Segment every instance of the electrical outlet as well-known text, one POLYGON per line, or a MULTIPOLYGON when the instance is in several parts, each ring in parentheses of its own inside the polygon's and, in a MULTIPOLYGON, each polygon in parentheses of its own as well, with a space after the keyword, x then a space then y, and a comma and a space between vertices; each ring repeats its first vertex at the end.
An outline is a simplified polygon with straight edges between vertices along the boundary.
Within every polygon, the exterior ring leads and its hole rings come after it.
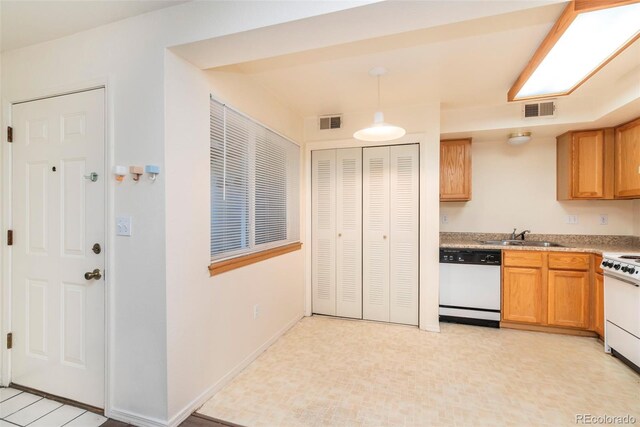
POLYGON ((599 217, 599 224, 602 225, 608 225, 608 215, 606 214, 600 214, 599 217))
POLYGON ((443 224, 447 224, 448 222, 448 215, 444 214, 442 215, 441 216, 441 223, 443 224))
POLYGON ((119 236, 132 236, 132 218, 129 216, 125 217, 116 217, 116 234, 119 236))
POLYGON ((578 215, 567 215, 565 221, 568 224, 577 224, 579 223, 578 219, 578 215))
POLYGON ((253 316, 254 320, 260 317, 261 312, 261 308, 260 304, 256 304, 255 306, 254 304, 253 316))

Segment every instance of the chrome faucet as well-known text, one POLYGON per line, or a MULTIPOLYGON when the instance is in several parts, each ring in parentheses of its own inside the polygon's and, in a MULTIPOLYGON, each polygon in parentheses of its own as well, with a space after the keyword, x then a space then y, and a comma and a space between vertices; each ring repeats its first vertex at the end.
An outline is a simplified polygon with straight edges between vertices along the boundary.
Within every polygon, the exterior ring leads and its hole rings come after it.
POLYGON ((511 234, 510 240, 516 240, 519 238, 521 238, 524 242, 526 233, 530 233, 532 231, 528 230, 525 230, 520 233, 516 234, 516 228, 514 228, 512 233, 511 234))

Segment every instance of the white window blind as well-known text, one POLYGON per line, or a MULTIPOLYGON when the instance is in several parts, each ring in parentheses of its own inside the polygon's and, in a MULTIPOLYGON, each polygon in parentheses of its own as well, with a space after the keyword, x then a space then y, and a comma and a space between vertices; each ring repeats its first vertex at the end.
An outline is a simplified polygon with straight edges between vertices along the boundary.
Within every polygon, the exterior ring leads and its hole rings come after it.
POLYGON ((299 146, 246 116, 219 102, 212 97, 210 109, 211 218, 211 259, 217 261, 299 241, 299 146))

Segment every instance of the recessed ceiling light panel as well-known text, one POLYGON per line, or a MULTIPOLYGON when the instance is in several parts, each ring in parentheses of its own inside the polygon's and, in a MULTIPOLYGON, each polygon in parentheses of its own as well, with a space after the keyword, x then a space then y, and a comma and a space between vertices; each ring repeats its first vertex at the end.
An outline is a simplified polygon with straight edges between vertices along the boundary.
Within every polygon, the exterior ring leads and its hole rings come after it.
POLYGON ((573 1, 568 7, 509 92, 509 101, 569 94, 640 36, 640 3, 631 4, 603 9, 575 13, 575 5, 573 1), (553 39, 563 26, 565 29, 549 50, 549 43, 553 43, 553 39), (531 67, 535 62, 539 62, 532 72, 531 67), (540 61, 542 54, 544 58, 540 61))

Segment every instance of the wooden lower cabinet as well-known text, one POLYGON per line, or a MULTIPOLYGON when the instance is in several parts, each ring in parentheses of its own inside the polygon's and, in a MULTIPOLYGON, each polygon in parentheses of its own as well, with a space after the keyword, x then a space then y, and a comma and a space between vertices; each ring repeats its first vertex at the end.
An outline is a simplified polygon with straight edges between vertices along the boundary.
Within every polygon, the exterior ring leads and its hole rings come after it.
POLYGON ((604 315, 604 281, 603 274, 597 273, 593 276, 595 277, 594 284, 594 299, 593 297, 594 305, 593 328, 596 333, 602 338, 604 337, 604 322, 605 324, 604 315))
POLYGON ((548 324, 554 326, 577 328, 585 329, 589 327, 590 312, 589 295, 589 285, 590 273, 587 271, 577 271, 549 270, 548 275, 548 324))
POLYGON ((502 325, 508 327, 526 328, 527 324, 532 330, 543 330, 593 336, 592 330, 600 334, 597 325, 603 325, 603 309, 597 311, 596 307, 602 307, 602 284, 592 283, 592 277, 602 280, 602 275, 594 274, 594 265, 593 256, 585 253, 529 251, 511 251, 505 250, 503 254, 502 285, 502 325))
POLYGON ((503 272, 503 319, 509 321, 539 324, 542 322, 542 276, 540 268, 504 267, 503 272))

